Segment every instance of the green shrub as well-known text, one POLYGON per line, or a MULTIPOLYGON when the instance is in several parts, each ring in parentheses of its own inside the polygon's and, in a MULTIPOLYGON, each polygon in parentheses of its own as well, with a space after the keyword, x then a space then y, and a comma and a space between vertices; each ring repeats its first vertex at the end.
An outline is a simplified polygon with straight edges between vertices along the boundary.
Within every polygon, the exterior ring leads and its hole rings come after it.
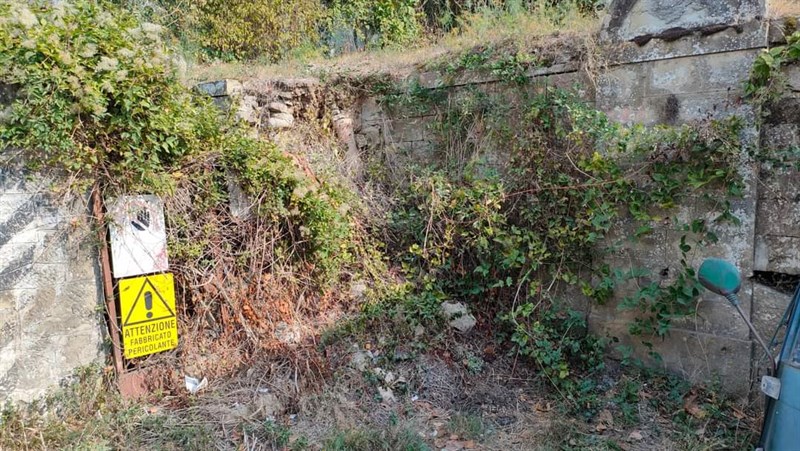
MULTIPOLYGON (((38 4, 14 0, 0 0, 0 83, 18 86, 17 94, 0 124, 0 146, 5 149, 17 148, 32 167, 58 170, 79 186, 98 181, 107 192, 154 192, 168 195, 178 181, 187 176, 182 168, 200 158, 212 164, 209 172, 193 166, 193 176, 206 181, 193 192, 193 217, 182 218, 178 212, 170 212, 170 224, 184 231, 201 212, 225 209, 224 173, 235 173, 257 204, 258 214, 279 231, 286 248, 293 248, 292 256, 312 266, 319 276, 334 278, 341 265, 352 260, 353 240, 351 217, 344 190, 325 180, 319 182, 308 176, 272 144, 250 137, 246 127, 222 116, 209 100, 180 84, 172 61, 159 37, 160 26, 138 22, 132 15, 114 7, 88 0, 52 5, 49 1, 38 4)), ((209 240, 196 240, 213 232, 200 223, 193 234, 178 235, 186 242, 173 242, 183 256, 201 257, 207 254, 203 246, 209 240)))
POLYGON ((330 28, 341 26, 352 28, 368 45, 377 46, 383 46, 409 43, 418 37, 421 31, 418 14, 419 0, 334 0, 330 7, 330 28))
POLYGON ((125 180, 128 185, 161 183, 164 170, 176 166, 182 159, 218 140, 219 128, 217 114, 205 99, 197 98, 178 82, 171 58, 160 39, 160 27, 147 23, 139 24, 128 14, 115 10, 106 10, 97 2, 81 1, 50 6, 49 1, 40 4, 11 0, 5 0, 0 5, 0 15, 6 19, 0 25, 0 81, 20 88, 0 126, 0 139, 3 145, 25 149, 30 163, 40 167, 49 166, 64 169, 80 177, 101 174, 109 175, 109 180, 125 180))
POLYGON ((324 9, 318 0, 203 0, 195 5, 198 24, 200 28, 197 38, 201 46, 214 56, 226 59, 249 59, 260 57, 270 60, 278 60, 291 50, 307 43, 317 43, 319 27, 324 17, 324 9))
POLYGON ((455 27, 467 27, 477 16, 513 18, 533 14, 546 16, 548 21, 559 24, 570 14, 593 15, 600 9, 602 2, 597 0, 484 1, 446 0, 258 0, 253 2, 212 0, 191 1, 183 0, 110 0, 133 12, 139 19, 160 24, 169 30, 186 52, 202 59, 277 61, 303 54, 335 53, 339 50, 352 51, 354 46, 371 48, 404 45, 436 37, 455 27), (350 41, 344 46, 342 40, 350 41))
MULTIPOLYGON (((638 237, 650 233, 659 217, 688 196, 699 196, 710 188, 725 210, 718 220, 736 221, 723 199, 741 196, 742 181, 737 169, 743 151, 739 138, 739 122, 735 119, 693 126, 644 128, 619 126, 566 90, 550 89, 532 95, 502 94, 492 97, 480 92, 451 97, 434 128, 441 140, 434 165, 426 170, 411 169, 397 191, 397 207, 391 217, 393 247, 412 286, 407 289, 404 310, 420 321, 435 319, 442 300, 457 300, 472 303, 472 308, 499 319, 522 355, 529 356, 555 386, 575 389, 573 376, 600 368, 605 341, 588 336, 583 315, 570 309, 570 301, 580 292, 602 303, 609 299, 617 285, 630 279, 652 275, 638 268, 610 268, 603 263, 605 239, 612 227, 623 221, 633 222, 638 237), (478 144, 473 137, 476 128, 487 138, 478 144), (492 162, 486 160, 479 151, 490 148, 492 162)), ((685 234, 680 243, 683 271, 671 285, 647 284, 620 305, 638 312, 631 333, 664 336, 673 320, 693 313, 699 292, 696 277, 684 258, 693 246, 717 240, 702 218, 675 226, 685 234)), ((442 100, 426 98, 424 92, 413 91, 417 104, 442 100)), ((511 76, 510 83, 522 82, 511 76)))

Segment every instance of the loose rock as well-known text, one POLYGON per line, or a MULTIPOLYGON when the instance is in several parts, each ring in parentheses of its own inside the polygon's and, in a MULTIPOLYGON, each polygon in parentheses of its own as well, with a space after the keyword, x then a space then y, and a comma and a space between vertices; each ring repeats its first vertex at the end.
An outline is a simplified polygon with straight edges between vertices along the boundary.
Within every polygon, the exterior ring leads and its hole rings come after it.
POLYGON ((268 106, 269 111, 273 113, 285 113, 291 115, 293 111, 285 103, 279 102, 271 102, 268 106))
POLYGON ((296 327, 294 327, 284 322, 280 322, 276 324, 274 335, 276 339, 285 344, 295 344, 299 342, 302 338, 302 334, 300 330, 296 327))
POLYGON ((362 372, 366 370, 369 362, 371 359, 367 353, 361 351, 357 351, 351 356, 350 366, 355 369, 362 372))
POLYGON ((443 302, 441 305, 441 309, 445 318, 449 319, 449 325, 461 333, 467 333, 475 326, 477 322, 474 316, 468 313, 466 305, 460 302, 453 303, 449 302, 443 302))
POLYGON ((396 402, 396 399, 394 395, 392 390, 390 388, 378 387, 378 391, 384 403, 392 403, 396 402))
POLYGON ((285 113, 279 113, 270 117, 267 121, 267 126, 274 129, 289 128, 293 127, 294 121, 293 116, 285 113))

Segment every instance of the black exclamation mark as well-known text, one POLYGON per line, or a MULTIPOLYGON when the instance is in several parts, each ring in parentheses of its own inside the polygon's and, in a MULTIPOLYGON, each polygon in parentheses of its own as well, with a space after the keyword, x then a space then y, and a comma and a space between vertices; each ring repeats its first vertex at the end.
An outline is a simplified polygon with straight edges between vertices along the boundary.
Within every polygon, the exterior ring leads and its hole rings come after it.
POLYGON ((148 319, 152 318, 153 314, 151 310, 152 310, 153 305, 152 298, 152 293, 148 291, 146 291, 145 293, 144 291, 144 296, 145 306, 148 311, 146 315, 148 319))

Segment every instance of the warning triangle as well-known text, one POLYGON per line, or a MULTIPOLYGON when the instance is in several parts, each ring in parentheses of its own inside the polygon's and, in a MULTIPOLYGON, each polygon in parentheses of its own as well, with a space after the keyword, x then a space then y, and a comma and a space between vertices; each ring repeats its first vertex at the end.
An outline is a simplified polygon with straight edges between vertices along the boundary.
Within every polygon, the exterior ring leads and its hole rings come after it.
POLYGON ((153 283, 146 277, 133 303, 127 314, 122 326, 129 326, 175 317, 175 314, 153 283))

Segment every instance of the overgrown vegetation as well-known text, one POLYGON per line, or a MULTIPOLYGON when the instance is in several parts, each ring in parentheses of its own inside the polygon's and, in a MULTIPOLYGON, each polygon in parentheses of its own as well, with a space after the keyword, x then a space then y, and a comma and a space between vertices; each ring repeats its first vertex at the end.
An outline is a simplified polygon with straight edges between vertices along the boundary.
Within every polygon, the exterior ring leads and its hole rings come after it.
MULTIPOLYGON (((759 120, 763 122, 770 122, 769 114, 779 114, 779 110, 783 108, 781 97, 788 91, 788 82, 785 68, 800 63, 800 32, 795 31, 786 37, 786 44, 762 50, 754 62, 749 79, 745 87, 751 101, 760 112, 759 120)), ((800 168, 800 147, 795 145, 784 148, 778 148, 773 145, 767 145, 756 157, 772 169, 800 168)))
MULTIPOLYGON (((0 127, 0 138, 5 149, 22 149, 22 156, 33 168, 55 168, 64 172, 76 188, 97 181, 108 191, 138 191, 172 192, 185 181, 184 166, 198 170, 192 176, 194 217, 205 211, 220 211, 226 204, 225 172, 237 173, 247 194, 258 200, 258 216, 273 227, 286 255, 292 254, 312 264, 324 278, 336 274, 339 267, 353 259, 351 219, 343 192, 334 183, 315 180, 272 144, 250 137, 243 126, 221 116, 209 100, 191 92, 178 81, 175 69, 155 26, 141 25, 130 15, 115 9, 108 10, 90 0, 52 6, 6 1, 0 7, 5 20, 0 28, 0 80, 19 89, 0 127)), ((180 233, 190 220, 177 214, 170 217, 178 231, 176 237, 188 246, 178 250, 174 256, 200 259, 207 255, 208 237, 180 233)), ((208 228, 195 233, 209 233, 208 228)))
MULTIPOLYGON (((22 160, 35 170, 54 172, 62 182, 57 188, 77 196, 93 184, 107 197, 135 193, 158 193, 165 201, 170 262, 182 311, 180 359, 188 365, 215 358, 207 373, 226 374, 258 355, 276 349, 275 331, 294 323, 297 315, 320 316, 339 306, 346 308, 350 298, 330 296, 351 276, 381 262, 365 250, 371 246, 368 238, 356 235, 358 199, 333 177, 319 178, 302 158, 283 152, 273 143, 252 137, 244 124, 223 115, 205 98, 179 83, 175 67, 155 27, 139 24, 130 14, 112 7, 108 9, 91 0, 57 4, 13 1, 0 2, 3 20, 0 24, 0 83, 13 86, 16 93, 0 124, 0 138, 5 164, 22 160), (230 182, 240 185, 248 213, 239 218, 230 209, 230 182)), ((313 353, 298 358, 314 359, 313 353)))
POLYGON ((741 196, 742 182, 736 169, 742 150, 737 119, 695 126, 642 128, 623 128, 566 91, 551 88, 541 92, 487 95, 477 91, 445 100, 436 123, 440 146, 434 151, 437 159, 432 167, 407 170, 392 194, 399 200, 390 220, 392 248, 399 254, 409 284, 404 295, 404 312, 422 322, 436 318, 441 301, 464 300, 475 308, 496 316, 522 354, 531 357, 554 385, 573 391, 576 373, 601 369, 604 341, 587 336, 584 315, 576 310, 578 291, 602 304, 610 299, 616 287, 635 279, 639 286, 621 305, 638 313, 629 332, 646 336, 666 336, 672 320, 693 314, 700 288, 685 255, 694 247, 716 241, 712 224, 699 217, 686 224, 675 221, 672 227, 681 236, 676 255, 684 255, 677 274, 667 283, 640 268, 618 267, 604 261, 604 253, 630 243, 610 236, 613 228, 624 228, 633 240, 650 234, 686 196, 705 197, 721 212, 716 221, 738 221, 729 210, 728 199, 741 196))
POLYGON ((754 61, 750 79, 746 87, 746 92, 760 100, 766 100, 782 92, 786 81, 781 72, 782 67, 800 60, 800 32, 796 32, 787 36, 785 45, 776 46, 762 51, 754 61))
MULTIPOLYGON (((95 182, 108 193, 153 192, 164 195, 170 232, 170 256, 186 318, 181 331, 194 335, 180 351, 187 367, 228 345, 218 374, 240 367, 260 351, 276 344, 271 338, 298 315, 313 316, 346 299, 347 282, 377 278, 365 322, 390 320, 408 330, 420 325, 440 331, 442 301, 463 301, 490 326, 491 338, 536 365, 537 375, 554 388, 568 413, 591 418, 612 402, 625 422, 638 422, 637 403, 643 381, 667 376, 632 372, 616 385, 613 399, 604 398, 600 375, 611 338, 589 335, 581 300, 604 303, 625 290, 621 307, 635 312, 629 331, 646 341, 667 335, 673 322, 695 313, 698 284, 687 255, 694 249, 717 241, 714 229, 719 222, 736 223, 729 201, 741 195, 743 183, 736 169, 744 153, 737 118, 677 127, 622 127, 567 90, 529 86, 526 71, 541 61, 523 52, 496 58, 470 52, 444 69, 449 72, 488 70, 512 88, 503 93, 430 91, 413 82, 407 93, 392 85, 381 86, 388 107, 421 109, 436 116, 430 131, 436 136, 428 161, 404 160, 400 169, 372 160, 369 178, 390 197, 384 221, 364 219, 357 196, 334 177, 318 177, 301 156, 283 152, 275 144, 249 136, 246 128, 182 85, 156 25, 140 23, 131 13, 87 0, 58 4, 5 0, 0 3, 0 82, 15 86, 15 98, 0 123, 0 139, 7 155, 21 156, 35 169, 62 171, 77 192, 95 182), (613 262, 612 253, 664 227, 677 241, 675 272, 668 277, 613 262), (678 221, 675 207, 689 197, 704 200, 719 216, 678 221), (249 207, 245 213, 232 212, 233 184, 242 187, 249 207), (386 261, 397 266, 391 278, 382 268, 386 261)), ((442 29, 482 7, 460 2, 424 3, 400 1, 320 3, 305 0, 237 5, 210 1, 194 5, 189 20, 200 24, 202 50, 217 58, 280 57, 326 32, 317 22, 354 29, 358 38, 379 45, 411 42, 430 19, 430 11, 448 11, 454 18, 437 20, 442 29)), ((146 415, 99 389, 106 381, 89 372, 75 390, 93 386, 98 390, 69 397, 83 401, 62 412, 87 420, 60 428, 35 412, 5 411, 0 439, 4 446, 40 446, 26 435, 32 424, 42 432, 41 448, 62 443, 111 447, 127 441, 133 427, 161 437, 147 442, 182 448, 208 448, 209 432, 166 416, 146 415), (77 432, 98 430, 96 437, 77 432)), ((326 449, 428 449, 416 433, 394 425, 382 431, 362 429, 338 432, 326 442, 326 449)), ((281 424, 270 421, 241 430, 275 447, 305 447, 281 424)), ((722 436, 731 423, 711 410, 728 408, 711 391, 696 396, 706 402, 684 420, 688 429, 708 414, 722 436)), ((456 416, 449 426, 471 440, 483 436, 487 429, 478 416, 456 416)), ((673 380, 663 383, 675 398, 649 408, 675 408, 686 399, 686 388, 673 380)), ((326 373, 310 346, 297 351, 308 372, 326 373)), ((481 373, 486 362, 471 353, 462 356, 469 373, 481 373)), ((503 3, 503 11, 543 7, 539 1, 503 3)), ((548 2, 549 11, 567 10, 564 2, 548 2)), ((597 2, 581 2, 583 12, 593 13, 597 2)), ((770 70, 782 65, 762 58, 759 63, 770 70)), ((763 68, 755 67, 754 83, 760 83, 763 68)))
POLYGON ((481 0, 477 1, 449 0, 308 0, 239 2, 166 0, 149 1, 131 0, 116 1, 145 20, 165 26, 188 53, 201 60, 256 60, 275 62, 288 56, 323 55, 427 42, 438 39, 445 33, 456 33, 478 17, 494 18, 532 14, 543 14, 556 24, 574 12, 592 17, 601 9, 603 2, 598 0, 481 0))
POLYGON ((186 28, 178 31, 182 34, 184 39, 195 39, 200 48, 204 50, 208 56, 225 59, 241 59, 256 58, 264 54, 271 59, 280 59, 288 52, 303 45, 314 43, 318 38, 318 25, 324 14, 322 6, 317 0, 269 1, 230 1, 210 0, 189 4, 189 11, 183 10, 179 13, 187 20, 197 23, 197 28, 186 28))

